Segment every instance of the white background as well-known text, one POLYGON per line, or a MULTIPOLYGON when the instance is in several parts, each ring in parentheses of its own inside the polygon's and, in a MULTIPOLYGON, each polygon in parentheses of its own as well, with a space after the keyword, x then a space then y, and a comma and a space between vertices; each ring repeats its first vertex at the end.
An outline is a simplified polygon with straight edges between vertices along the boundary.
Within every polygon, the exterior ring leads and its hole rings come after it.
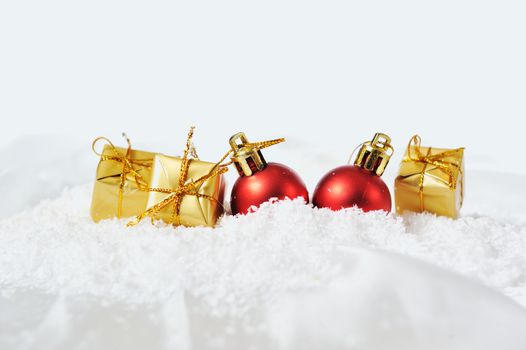
MULTIPOLYGON (((379 131, 391 134, 399 158, 412 133, 420 133, 425 144, 443 147, 466 146, 469 168, 526 173, 526 164, 522 155, 526 109, 526 6, 523 1, 259 1, 63 1, 1 1, 0 9, 0 147, 7 146, 20 136, 55 133, 73 134, 78 144, 88 147, 93 136, 105 135, 117 140, 121 131, 127 131, 136 146, 174 154, 182 149, 187 127, 197 125, 196 143, 203 159, 215 160, 226 150, 228 137, 238 131, 246 131, 250 139, 257 140, 284 136, 292 143, 303 145, 302 160, 288 159, 287 164, 302 169, 311 157, 324 157, 336 165, 344 161, 355 146, 379 131)), ((277 149, 271 152, 270 160, 281 160, 277 149)), ((328 169, 318 169, 320 175, 328 169)))
POLYGON ((405 1, 290 1, 232 1, 0 0, 0 195, 0 311, 0 348, 111 348, 192 348, 219 335, 227 348, 276 348, 265 343, 279 335, 293 348, 333 348, 332 343, 356 335, 368 338, 365 349, 392 348, 524 349, 524 309, 502 293, 526 305, 525 191, 524 120, 526 113, 526 7, 525 1, 405 1), (205 229, 160 229, 144 224, 131 233, 118 221, 92 225, 87 215, 91 194, 89 186, 73 186, 93 182, 97 160, 90 150, 91 139, 102 134, 121 144, 119 133, 126 130, 137 148, 178 155, 190 125, 197 125, 195 143, 203 160, 216 161, 227 149, 229 136, 244 130, 252 141, 286 136, 287 143, 264 151, 267 160, 288 163, 304 177, 311 193, 318 178, 332 167, 344 163, 354 147, 380 130, 392 136, 396 154, 383 179, 391 186, 404 148, 412 134, 419 132, 425 145, 450 148, 466 146, 467 195, 461 219, 453 221, 426 215, 405 218, 326 212, 284 202, 250 216, 226 216, 213 236, 205 229), (283 302, 284 315, 267 315, 265 306, 249 314, 278 327, 256 339, 246 336, 240 324, 232 334, 229 318, 216 318, 207 312, 229 300, 259 304, 260 296, 276 298, 323 275, 327 256, 346 269, 333 285, 321 286, 319 294, 294 293, 283 302), (394 252, 424 260, 468 277, 464 279, 416 260, 367 249, 394 252), (339 246, 355 248, 345 259, 325 253, 339 246), (148 306, 134 305, 132 297, 149 302, 148 306))

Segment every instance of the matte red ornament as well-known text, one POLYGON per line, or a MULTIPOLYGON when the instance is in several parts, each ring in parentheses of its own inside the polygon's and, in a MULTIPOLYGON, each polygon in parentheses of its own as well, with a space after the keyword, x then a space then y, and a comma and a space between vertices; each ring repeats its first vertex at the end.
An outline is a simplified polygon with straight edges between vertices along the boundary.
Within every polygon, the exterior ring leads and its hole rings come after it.
POLYGON ((230 143, 235 152, 232 158, 240 176, 236 181, 232 189, 231 196, 231 210, 234 215, 239 213, 245 214, 258 207, 263 203, 268 201, 273 198, 280 200, 287 198, 294 199, 301 196, 308 203, 308 192, 305 185, 297 173, 293 170, 285 165, 277 163, 266 163, 259 149, 255 147, 246 146, 250 144, 243 133, 239 133, 231 137, 230 143), (237 144, 236 140, 241 140, 241 144, 237 144))
POLYGON ((354 165, 349 165, 341 166, 330 171, 319 181, 313 195, 313 204, 317 207, 338 210, 355 206, 361 208, 364 212, 380 210, 390 212, 391 208, 391 196, 388 188, 384 181, 380 177, 384 171, 387 164, 392 154, 393 150, 390 144, 391 140, 387 135, 383 134, 377 133, 371 142, 363 143, 354 165))
POLYGON ((308 192, 301 178, 290 168, 282 164, 276 163, 268 163, 264 169, 250 176, 245 176, 238 178, 233 187, 231 195, 231 209, 233 214, 242 213, 248 213, 252 207, 257 207, 272 198, 280 200, 287 198, 293 199, 299 197, 303 197, 306 202, 308 202, 308 192))
POLYGON ((389 212, 391 209, 391 198, 389 190, 386 184, 379 176, 375 175, 369 171, 353 165, 346 165, 334 169, 325 175, 319 182, 314 192, 313 199, 313 204, 318 207, 325 207, 334 210, 356 206, 365 211, 383 210, 389 212))

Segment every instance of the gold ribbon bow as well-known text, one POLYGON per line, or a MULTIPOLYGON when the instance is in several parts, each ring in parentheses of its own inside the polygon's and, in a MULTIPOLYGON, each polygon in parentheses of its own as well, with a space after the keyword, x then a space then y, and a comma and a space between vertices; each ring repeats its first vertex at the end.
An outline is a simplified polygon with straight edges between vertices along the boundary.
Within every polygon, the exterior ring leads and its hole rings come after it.
POLYGON ((104 137, 97 137, 92 143, 92 149, 94 153, 101 157, 101 160, 110 160, 122 163, 122 170, 121 170, 119 187, 118 198, 117 217, 121 219, 123 196, 123 190, 126 183, 126 178, 129 173, 133 174, 137 187, 141 190, 145 189, 149 186, 135 167, 151 167, 153 160, 151 159, 132 159, 131 156, 132 147, 129 139, 124 132, 123 137, 125 138, 128 145, 126 152, 124 155, 120 152, 108 138, 104 137), (100 141, 105 141, 112 151, 114 155, 105 155, 96 151, 96 144, 100 141))
MULTIPOLYGON (((165 193, 169 194, 166 198, 151 207, 131 221, 127 223, 128 227, 137 225, 145 217, 150 216, 153 221, 157 213, 169 205, 173 205, 173 217, 174 225, 179 225, 180 221, 179 214, 181 206, 182 198, 187 195, 191 195, 212 200, 217 201, 213 196, 198 193, 199 186, 204 182, 228 171, 228 167, 232 162, 223 163, 234 150, 229 150, 215 165, 209 173, 193 181, 187 182, 187 178, 188 170, 191 160, 188 156, 193 153, 194 157, 198 159, 192 147, 191 141, 195 127, 191 127, 187 137, 186 146, 183 155, 180 170, 180 175, 177 189, 149 188, 145 189, 149 191, 165 193)), ((252 143, 246 145, 259 149, 266 148, 285 141, 284 138, 272 140, 252 143)))
MULTIPOLYGON (((424 209, 424 178, 427 166, 432 165, 447 175, 448 179, 447 183, 450 189, 455 189, 457 184, 455 173, 461 173, 461 167, 459 162, 455 160, 446 160, 465 148, 460 148, 448 150, 435 154, 431 154, 432 147, 429 147, 425 155, 422 153, 421 146, 421 139, 419 135, 414 135, 410 140, 407 147, 407 156, 402 160, 405 162, 415 162, 424 164, 420 173, 419 188, 420 204, 422 212, 424 209)), ((461 192, 461 204, 463 200, 463 189, 461 192)), ((462 182, 460 186, 464 186, 462 182)))

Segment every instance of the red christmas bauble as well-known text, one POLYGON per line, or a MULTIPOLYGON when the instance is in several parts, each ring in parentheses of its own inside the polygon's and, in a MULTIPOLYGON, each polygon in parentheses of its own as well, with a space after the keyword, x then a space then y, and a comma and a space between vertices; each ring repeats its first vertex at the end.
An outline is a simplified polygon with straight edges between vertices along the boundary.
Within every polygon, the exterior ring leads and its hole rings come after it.
POLYGON ((308 192, 304 183, 295 171, 285 165, 277 163, 268 163, 263 169, 256 172, 250 176, 243 176, 238 178, 233 187, 231 194, 231 210, 234 215, 240 213, 245 214, 249 212, 253 206, 257 207, 272 198, 276 198, 280 200, 287 198, 293 199, 299 197, 303 197, 306 202, 308 202, 308 192))
POLYGON ((382 210, 390 213, 391 207, 391 196, 388 188, 384 181, 377 175, 370 171, 354 165, 346 165, 334 169, 326 174, 318 183, 313 195, 313 204, 317 207, 323 207, 338 210, 355 206, 359 207, 365 212, 369 211, 382 210))

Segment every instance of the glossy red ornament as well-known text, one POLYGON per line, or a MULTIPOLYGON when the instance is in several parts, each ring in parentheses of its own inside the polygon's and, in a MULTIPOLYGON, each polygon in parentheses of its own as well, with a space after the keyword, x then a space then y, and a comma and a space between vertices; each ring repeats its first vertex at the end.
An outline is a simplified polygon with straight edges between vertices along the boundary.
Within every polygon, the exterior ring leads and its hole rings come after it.
POLYGON ((305 185, 297 173, 290 168, 282 164, 276 163, 266 163, 259 149, 248 146, 248 141, 243 133, 238 133, 230 138, 230 143, 234 150, 234 155, 232 159, 237 169, 240 176, 233 186, 231 194, 231 210, 234 215, 239 213, 246 214, 263 203, 273 198, 280 200, 287 198, 293 199, 301 196, 308 203, 308 192, 305 185), (241 140, 241 144, 236 143, 237 140, 241 140))
POLYGON ((338 210, 355 206, 361 208, 364 212, 379 210, 390 212, 391 208, 391 196, 387 186, 380 176, 381 176, 392 154, 392 148, 390 144, 390 138, 384 134, 377 133, 371 142, 363 143, 354 165, 349 165, 341 166, 330 171, 319 181, 313 195, 313 204, 317 207, 329 208, 333 210, 338 210))

